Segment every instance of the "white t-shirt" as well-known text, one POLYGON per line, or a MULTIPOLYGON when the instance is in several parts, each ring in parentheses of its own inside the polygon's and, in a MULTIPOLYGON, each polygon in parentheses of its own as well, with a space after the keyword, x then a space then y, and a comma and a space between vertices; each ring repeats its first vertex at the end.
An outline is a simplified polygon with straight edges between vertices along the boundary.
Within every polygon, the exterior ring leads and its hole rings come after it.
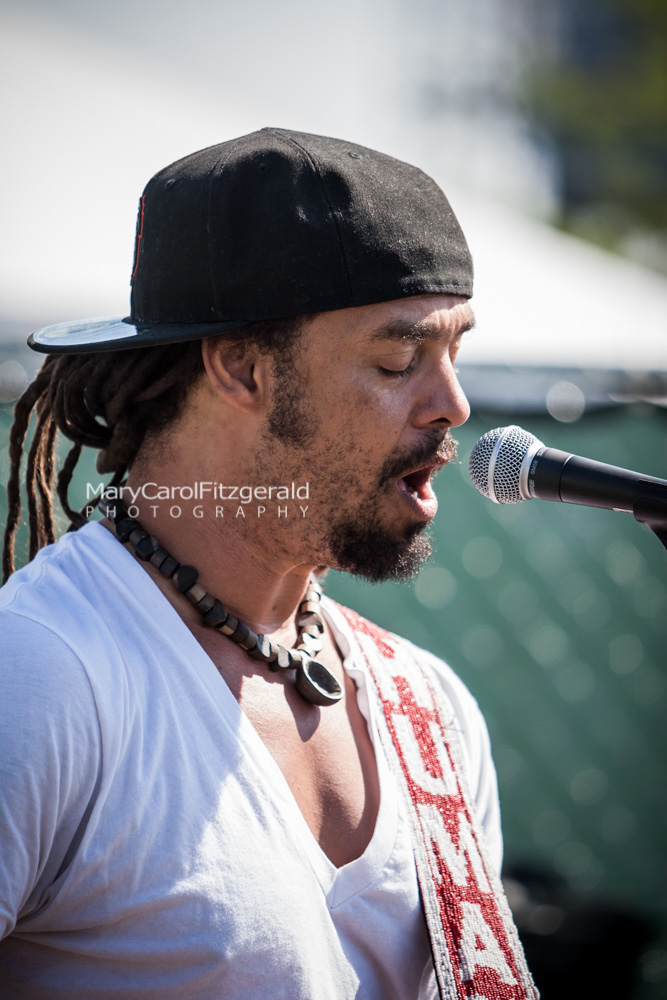
MULTIPOLYGON (((323 609, 336 634, 375 745, 382 799, 373 837, 362 857, 337 870, 316 842, 280 770, 211 661, 143 568, 101 524, 90 524, 43 551, 0 592, 0 985, 2 997, 90 1000, 122 996, 137 1000, 264 1000, 278 996, 295 1000, 429 1000, 437 994, 402 798, 385 761, 370 712, 364 667, 353 658, 354 640, 337 608, 325 599, 323 609)), ((439 664, 443 688, 455 709, 471 793, 492 856, 499 865, 501 848, 496 784, 485 725, 473 698, 445 664, 439 664)))

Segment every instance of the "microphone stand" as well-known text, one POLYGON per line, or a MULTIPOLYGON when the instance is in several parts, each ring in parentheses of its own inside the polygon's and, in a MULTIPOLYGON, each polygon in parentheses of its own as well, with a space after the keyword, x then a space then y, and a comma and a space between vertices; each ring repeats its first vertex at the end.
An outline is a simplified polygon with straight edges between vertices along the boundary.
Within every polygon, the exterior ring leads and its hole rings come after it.
POLYGON ((639 482, 638 490, 633 502, 633 514, 636 520, 646 525, 653 532, 663 545, 667 549, 667 488, 665 492, 665 497, 656 497, 655 486, 639 482), (645 489, 641 490, 643 485, 645 489))

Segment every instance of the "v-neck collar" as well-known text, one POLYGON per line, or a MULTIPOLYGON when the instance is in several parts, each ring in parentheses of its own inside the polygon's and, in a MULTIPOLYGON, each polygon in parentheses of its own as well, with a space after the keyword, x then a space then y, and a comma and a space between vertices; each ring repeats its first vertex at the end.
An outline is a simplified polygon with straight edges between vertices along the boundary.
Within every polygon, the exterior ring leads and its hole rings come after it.
POLYGON ((131 587, 143 612, 153 604, 165 630, 173 635, 192 665, 196 665, 214 701, 219 704, 227 725, 232 724, 243 753, 257 774, 257 781, 263 783, 266 799, 272 803, 277 814, 298 838, 301 851, 322 887, 329 909, 335 908, 370 885, 381 873, 391 856, 398 832, 399 818, 399 794, 382 749, 367 688, 372 682, 358 652, 349 627, 332 602, 323 596, 321 609, 343 655, 343 666, 354 682, 360 710, 366 721, 374 749, 380 790, 380 803, 372 837, 361 856, 338 869, 326 855, 309 827, 282 771, 215 665, 168 599, 132 556, 103 525, 93 521, 79 531, 94 536, 103 547, 110 546, 109 554, 124 560, 125 579, 132 578, 131 587))

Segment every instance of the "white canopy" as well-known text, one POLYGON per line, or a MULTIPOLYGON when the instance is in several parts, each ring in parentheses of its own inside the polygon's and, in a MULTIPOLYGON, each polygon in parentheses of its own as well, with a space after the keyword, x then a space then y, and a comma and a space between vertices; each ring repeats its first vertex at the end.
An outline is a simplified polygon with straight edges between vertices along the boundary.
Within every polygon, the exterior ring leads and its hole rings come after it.
POLYGON ((457 214, 471 246, 475 263, 475 293, 473 304, 478 324, 462 354, 466 361, 527 365, 604 368, 667 372, 667 279, 644 267, 547 226, 500 207, 463 198, 455 202, 457 214))
MULTIPOLYGON (((98 41, 17 14, 6 16, 0 43, 0 71, 5 99, 1 122, 7 153, 1 166, 0 207, 3 236, 0 246, 0 320, 38 325, 89 316, 122 315, 127 312, 137 199, 146 181, 158 168, 191 151, 258 128, 274 118, 263 109, 245 108, 238 96, 225 100, 203 84, 138 60, 98 41)), ((464 348, 466 361, 604 367, 667 371, 667 280, 637 265, 594 248, 508 210, 448 191, 472 248, 476 264, 475 308, 479 326, 464 348)), ((353 139, 373 145, 378 139, 370 124, 365 141, 356 120, 353 139)), ((326 108, 315 131, 329 131, 326 108)), ((392 154, 410 158, 394 144, 392 154)))

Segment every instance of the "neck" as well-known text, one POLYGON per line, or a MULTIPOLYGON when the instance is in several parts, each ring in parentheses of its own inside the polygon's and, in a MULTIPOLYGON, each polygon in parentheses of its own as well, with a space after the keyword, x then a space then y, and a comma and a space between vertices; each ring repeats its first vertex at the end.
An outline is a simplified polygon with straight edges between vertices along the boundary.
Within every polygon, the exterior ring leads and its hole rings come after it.
MULTIPOLYGON (((298 509, 281 518, 266 504, 267 510, 258 514, 258 503, 241 504, 238 499, 221 499, 207 495, 191 500, 181 500, 177 487, 207 480, 205 476, 189 479, 183 476, 176 481, 172 471, 169 484, 164 474, 157 471, 153 474, 131 475, 123 498, 145 530, 157 537, 162 545, 180 562, 194 566, 204 587, 213 594, 235 615, 257 632, 277 635, 289 643, 294 634, 294 615, 306 589, 314 567, 312 563, 298 562, 290 552, 294 547, 294 530, 298 509), (170 500, 146 499, 140 491, 142 486, 155 483, 170 490, 170 500)), ((243 477, 230 476, 226 482, 244 481, 243 477)), ((155 486, 145 492, 152 497, 155 493, 155 486)))
POLYGON ((273 671, 295 670, 296 689, 303 699, 311 704, 324 706, 337 704, 343 696, 343 689, 334 673, 313 657, 323 649, 324 624, 319 614, 321 590, 313 579, 299 603, 296 625, 298 629, 296 648, 289 649, 281 643, 274 642, 256 626, 239 618, 202 584, 198 570, 190 564, 182 562, 166 549, 157 536, 149 533, 121 501, 112 499, 108 491, 100 500, 101 509, 113 525, 117 538, 134 547, 135 555, 171 582, 179 596, 183 595, 201 615, 205 626, 219 631, 244 650, 252 658, 263 662, 273 671))

